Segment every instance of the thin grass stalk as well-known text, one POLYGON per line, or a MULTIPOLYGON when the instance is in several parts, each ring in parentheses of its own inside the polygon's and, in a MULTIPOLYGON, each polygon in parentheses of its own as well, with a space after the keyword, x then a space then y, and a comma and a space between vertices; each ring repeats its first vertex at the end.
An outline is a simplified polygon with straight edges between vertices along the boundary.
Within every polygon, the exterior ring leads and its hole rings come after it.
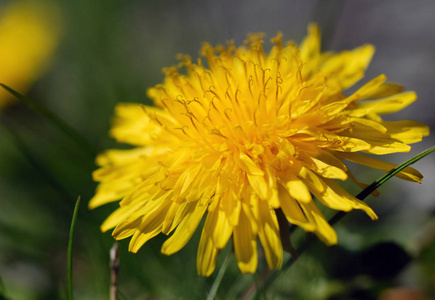
POLYGON ((67 259, 67 282, 68 300, 73 300, 73 292, 72 273, 72 256, 74 231, 77 217, 78 215, 78 211, 81 197, 79 195, 78 197, 75 206, 71 223, 69 238, 68 248, 67 259))
POLYGON ((207 296, 207 300, 212 300, 216 298, 216 295, 222 281, 224 275, 228 266, 230 258, 230 254, 227 254, 223 263, 213 283, 207 296))

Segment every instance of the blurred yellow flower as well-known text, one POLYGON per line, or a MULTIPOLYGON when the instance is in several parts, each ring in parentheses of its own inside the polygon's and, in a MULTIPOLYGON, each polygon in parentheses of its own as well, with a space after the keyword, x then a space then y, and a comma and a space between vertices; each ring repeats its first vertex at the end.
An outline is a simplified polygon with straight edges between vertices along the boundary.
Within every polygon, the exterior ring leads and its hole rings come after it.
MULTIPOLYGON (((44 70, 58 43, 59 35, 59 27, 58 12, 54 4, 42 1, 11 1, 7 6, 0 6, 0 82, 5 84, 20 92, 27 90, 30 86, 41 74, 44 70)), ((6 90, 0 88, 0 109, 9 103, 14 99, 6 90)))
MULTIPOLYGON (((239 268, 244 273, 254 273, 257 267, 257 236, 261 244, 269 267, 276 270, 282 265, 283 251, 278 218, 314 233, 328 245, 337 243, 337 237, 313 200, 313 195, 324 205, 335 210, 348 211, 360 208, 373 219, 378 218, 371 208, 345 191, 335 180, 351 179, 361 186, 345 165, 344 160, 387 171, 395 166, 357 152, 380 155, 411 150, 407 144, 420 141, 428 132, 428 126, 412 121, 383 121, 380 116, 401 110, 416 100, 415 92, 402 92, 401 86, 385 82, 385 76, 381 75, 364 84, 355 93, 342 93, 362 78, 374 52, 374 46, 364 45, 350 51, 320 53, 320 30, 311 24, 308 35, 299 47, 290 42, 283 44, 280 34, 271 41, 275 44, 269 53, 264 53, 262 35, 249 35, 245 47, 236 47, 233 43, 215 48, 205 43, 200 53, 205 59, 193 63, 187 56, 180 56, 181 65, 165 70, 166 76, 164 83, 148 90, 148 94, 157 107, 150 107, 137 104, 119 104, 110 134, 119 141, 137 146, 130 150, 109 150, 98 156, 97 162, 101 167, 92 174, 99 183, 96 194, 88 205, 92 208, 121 199, 120 206, 102 225, 103 232, 114 227, 113 235, 117 240, 131 237, 129 250, 136 253, 146 241, 161 233, 171 235, 162 246, 162 253, 169 255, 178 251, 187 243, 206 214, 198 249, 197 262, 198 273, 207 276, 213 272, 219 250, 225 247, 231 236, 239 268), (179 68, 186 68, 186 76, 178 72, 179 68)), ((398 175, 402 179, 419 182, 423 178, 418 171, 408 167, 398 175)))

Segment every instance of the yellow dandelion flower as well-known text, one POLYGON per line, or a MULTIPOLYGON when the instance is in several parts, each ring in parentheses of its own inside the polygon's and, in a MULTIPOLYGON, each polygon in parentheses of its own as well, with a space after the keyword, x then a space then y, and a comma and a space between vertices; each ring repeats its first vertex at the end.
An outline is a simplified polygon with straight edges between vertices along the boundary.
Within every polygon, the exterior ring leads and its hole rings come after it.
MULTIPOLYGON (((1 9, 0 22, 0 82, 20 91, 27 90, 44 69, 49 59, 52 55, 58 43, 59 33, 59 24, 57 8, 51 3, 28 1, 13 1, 1 9)), ((0 109, 10 103, 14 98, 6 91, 0 88, 0 109)))
MULTIPOLYGON (((97 162, 101 167, 92 174, 99 183, 96 194, 88 206, 92 208, 121 199, 120 206, 102 225, 103 232, 114 227, 113 235, 117 240, 131 237, 129 251, 136 252, 150 239, 161 233, 170 235, 161 248, 166 256, 177 252, 187 243, 205 215, 197 256, 198 274, 208 276, 214 271, 218 252, 232 239, 239 268, 244 273, 254 273, 257 267, 257 239, 261 243, 268 265, 273 270, 281 267, 283 254, 278 218, 284 216, 288 222, 315 234, 328 245, 337 243, 337 236, 313 200, 313 195, 324 205, 335 210, 348 211, 360 208, 373 219, 378 218, 371 208, 345 191, 335 180, 352 179, 360 186, 343 161, 350 161, 377 169, 390 170, 393 165, 359 153, 380 154, 410 151, 408 144, 420 141, 428 132, 428 126, 412 121, 383 121, 380 116, 398 111, 417 100, 415 92, 403 92, 399 85, 387 83, 384 75, 374 78, 350 95, 343 92, 362 78, 374 52, 373 45, 364 45, 350 51, 321 53, 319 29, 311 24, 308 35, 299 47, 290 42, 284 45, 280 34, 272 40, 274 45, 269 53, 264 53, 262 35, 249 35, 245 47, 236 47, 233 43, 215 48, 205 43, 200 53, 205 59, 193 63, 188 56, 181 56, 181 65, 165 70, 166 77, 163 83, 147 90, 156 107, 124 103, 116 106, 116 116, 110 134, 119 141, 137 146, 130 150, 109 150, 98 156, 97 162), (179 68, 186 68, 186 76, 179 73, 179 68)), ((422 177, 415 169, 408 168, 399 174, 402 179, 420 182, 422 177)))

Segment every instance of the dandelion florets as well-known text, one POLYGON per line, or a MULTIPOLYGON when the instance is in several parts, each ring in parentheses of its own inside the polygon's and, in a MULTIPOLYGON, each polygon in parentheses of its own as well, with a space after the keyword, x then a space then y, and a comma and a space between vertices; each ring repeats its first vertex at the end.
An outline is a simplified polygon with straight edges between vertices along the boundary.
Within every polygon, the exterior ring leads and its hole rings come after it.
MULTIPOLYGON (((261 245, 270 269, 278 269, 282 263, 283 249, 279 224, 293 224, 315 234, 328 245, 337 243, 337 236, 315 203, 313 197, 329 208, 344 211, 360 209, 373 219, 378 218, 371 208, 345 191, 336 181, 350 179, 363 188, 343 162, 348 161, 387 171, 395 166, 360 153, 381 154, 410 151, 409 143, 420 141, 428 132, 427 126, 413 121, 383 121, 380 115, 397 112, 417 99, 414 92, 402 92, 401 86, 386 82, 384 74, 365 83, 354 93, 346 94, 345 90, 362 79, 374 52, 373 45, 364 45, 353 50, 336 53, 321 53, 318 27, 311 25, 308 35, 299 47, 291 42, 283 44, 281 33, 271 40, 275 44, 267 54, 263 48, 263 35, 249 35, 244 47, 236 47, 233 42, 215 48, 206 43, 201 50, 202 58, 195 63, 187 56, 179 55, 180 65, 164 70, 166 76, 163 83, 148 90, 148 96, 155 102, 155 107, 132 104, 118 104, 114 123, 110 133, 119 141, 137 146, 130 150, 108 150, 96 159, 101 168, 94 172, 94 179, 100 182, 95 196, 90 203, 90 208, 121 199, 119 208, 101 225, 104 232, 114 227, 113 236, 118 239, 131 237, 129 251, 136 252, 150 239, 161 233, 171 235, 162 246, 162 253, 169 255, 179 251, 188 242, 204 217, 205 219, 197 254, 198 274, 209 276, 215 268, 217 254, 231 239, 240 270, 244 273, 254 273, 257 266, 257 238, 261 245)), ((415 169, 408 168, 397 175, 403 179, 420 182, 422 177, 415 169)))

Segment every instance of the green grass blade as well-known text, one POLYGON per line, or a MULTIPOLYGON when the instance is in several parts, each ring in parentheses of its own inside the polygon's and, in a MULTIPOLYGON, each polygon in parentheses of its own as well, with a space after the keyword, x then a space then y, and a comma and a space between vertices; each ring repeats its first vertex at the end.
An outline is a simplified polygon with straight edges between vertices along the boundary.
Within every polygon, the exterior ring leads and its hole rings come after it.
POLYGON ((230 254, 228 254, 225 258, 225 259, 219 271, 217 276, 214 281, 207 296, 207 300, 212 300, 216 298, 216 295, 225 273, 230 260, 230 254))
POLYGON ((430 148, 417 155, 401 164, 397 166, 391 170, 383 176, 374 182, 355 197, 361 200, 365 198, 375 190, 397 174, 398 173, 407 167, 413 164, 431 153, 435 151, 435 146, 434 146, 430 148))
POLYGON ((26 104, 29 108, 42 115, 58 128, 66 135, 76 142, 80 147, 82 149, 90 154, 92 159, 96 156, 96 152, 86 139, 74 129, 59 117, 46 107, 39 103, 32 100, 16 91, 4 84, 0 83, 1 88, 2 87, 17 98, 26 104))
MULTIPOLYGON (((401 164, 397 166, 375 181, 355 197, 361 200, 363 200, 375 190, 381 186, 393 177, 402 170, 420 160, 431 153, 435 151, 435 145, 401 164)), ((253 298, 254 299, 258 299, 260 295, 264 293, 267 289, 277 279, 280 274, 291 266, 297 261, 298 257, 304 253, 311 245, 317 238, 311 234, 300 246, 297 250, 297 256, 293 256, 289 259, 283 264, 281 269, 277 271, 270 274, 264 282, 257 290, 253 298)), ((345 212, 337 212, 334 216, 328 223, 332 226, 342 219, 346 214, 345 212)))
MULTIPOLYGON (((375 181, 366 188, 355 197, 358 199, 363 200, 374 191, 396 175, 398 173, 407 167, 413 164, 431 153, 435 151, 435 146, 430 148, 417 155, 401 164, 397 166, 375 181)), ((328 222, 332 226, 334 225, 347 214, 344 212, 339 212, 328 222)))
POLYGON ((71 223, 69 238, 68 248, 67 259, 67 283, 68 295, 67 299, 69 300, 73 300, 73 295, 72 274, 72 257, 73 241, 75 225, 78 213, 78 211, 80 203, 80 195, 77 199, 75 206, 71 223))

